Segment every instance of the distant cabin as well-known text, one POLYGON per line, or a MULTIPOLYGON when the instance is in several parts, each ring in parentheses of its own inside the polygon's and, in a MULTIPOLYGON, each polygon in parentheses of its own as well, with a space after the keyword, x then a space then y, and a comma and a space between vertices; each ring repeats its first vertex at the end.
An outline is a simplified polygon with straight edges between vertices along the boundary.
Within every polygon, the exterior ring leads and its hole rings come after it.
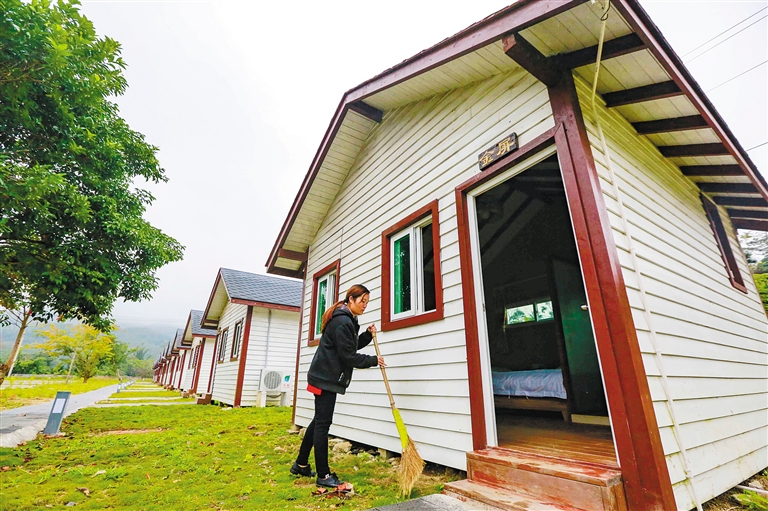
POLYGON ((189 366, 189 371, 185 378, 186 385, 185 390, 191 394, 201 396, 210 393, 209 383, 211 371, 214 361, 214 345, 217 334, 216 329, 209 329, 201 327, 203 311, 197 310, 191 310, 184 331, 183 337, 184 341, 190 343, 191 356, 188 362, 189 366))
MULTIPOLYGON (((636 0, 613 0, 607 19, 596 97, 592 99, 602 15, 600 5, 581 1, 519 1, 344 93, 270 254, 267 272, 304 280, 294 423, 306 427, 313 415, 313 396, 305 390, 307 371, 321 336, 319 323, 322 312, 356 282, 371 288, 371 301, 359 324, 376 323, 396 403, 424 459, 468 471, 468 480, 446 486, 445 491, 505 508, 502 502, 519 501, 534 509, 562 506, 577 509, 692 509, 768 466, 768 320, 736 234, 738 228, 768 230, 768 186, 739 142, 636 0)), ((331 434, 398 452, 400 444, 379 370, 357 370, 347 394, 338 398, 331 434)))
POLYGON ((206 308, 202 315, 201 327, 217 331, 213 350, 214 358, 209 375, 210 400, 234 406, 262 406, 268 401, 291 405, 296 359, 296 345, 298 337, 300 302, 302 285, 300 281, 221 268, 217 276, 206 308))

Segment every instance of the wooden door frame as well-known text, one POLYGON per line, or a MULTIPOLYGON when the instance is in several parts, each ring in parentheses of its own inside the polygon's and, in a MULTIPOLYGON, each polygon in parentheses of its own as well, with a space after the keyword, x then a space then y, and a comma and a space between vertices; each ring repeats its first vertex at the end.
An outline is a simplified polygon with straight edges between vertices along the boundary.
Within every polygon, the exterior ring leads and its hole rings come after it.
POLYGON ((568 75, 557 85, 548 89, 556 123, 554 127, 458 186, 455 190, 456 201, 471 414, 474 450, 488 446, 486 430, 473 261, 467 196, 468 192, 552 145, 556 146, 588 299, 619 463, 621 467, 629 510, 675 510, 674 496, 651 397, 617 251, 572 77, 568 75))

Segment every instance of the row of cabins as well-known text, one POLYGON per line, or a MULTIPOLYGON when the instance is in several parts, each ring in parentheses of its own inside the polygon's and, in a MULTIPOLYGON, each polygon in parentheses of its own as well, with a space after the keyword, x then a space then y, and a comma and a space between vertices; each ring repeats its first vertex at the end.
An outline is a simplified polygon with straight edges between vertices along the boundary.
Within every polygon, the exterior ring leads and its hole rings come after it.
MULTIPOLYGON (((294 423, 305 427, 313 416, 313 398, 306 390, 306 374, 318 343, 318 304, 331 303, 352 284, 362 283, 372 291, 361 325, 376 323, 392 390, 409 434, 426 460, 467 471, 468 480, 446 485, 446 492, 506 509, 667 510, 695 508, 768 466, 768 319, 737 238, 737 228, 768 231, 768 185, 717 111, 637 1, 521 0, 344 93, 270 254, 266 271, 303 280, 294 423), (603 42, 599 74, 596 78, 599 43, 603 42)), ((338 398, 331 434, 397 452, 400 444, 379 370, 357 371, 347 394, 338 398)))
MULTIPOLYGON (((702 90, 636 0, 606 2, 521 0, 344 93, 267 261, 267 273, 300 279, 273 281, 286 295, 259 296, 265 277, 222 269, 204 312, 193 311, 160 360, 156 381, 234 406, 258 404, 259 372, 270 365, 295 369, 293 396, 294 424, 306 427, 313 416, 313 397, 305 390, 307 371, 320 339, 317 317, 354 282, 371 288, 371 301, 359 324, 376 323, 392 389, 409 434, 426 460, 467 471, 468 480, 446 485, 447 493, 506 509, 648 510, 701 509, 702 504, 768 466, 768 321, 735 229, 768 230, 768 185, 702 90), (598 78, 598 48, 603 42, 598 78)), ((400 444, 380 373, 357 371, 347 394, 338 398, 331 434, 397 452, 400 444)))
POLYGON ((221 268, 217 276, 205 310, 191 310, 184 328, 178 329, 156 362, 154 368, 154 381, 169 389, 177 389, 187 395, 197 396, 199 403, 215 402, 232 406, 264 406, 268 400, 281 399, 283 405, 290 404, 294 379, 301 290, 301 283, 293 280, 221 268))

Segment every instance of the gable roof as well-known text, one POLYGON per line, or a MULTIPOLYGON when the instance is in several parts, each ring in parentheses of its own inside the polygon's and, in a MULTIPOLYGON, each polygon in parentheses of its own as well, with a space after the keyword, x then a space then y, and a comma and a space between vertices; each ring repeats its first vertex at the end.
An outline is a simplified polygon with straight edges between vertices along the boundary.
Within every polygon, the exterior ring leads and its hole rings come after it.
POLYGON ((219 316, 228 302, 267 308, 299 312, 301 303, 303 283, 300 281, 224 268, 220 268, 210 297, 206 308, 201 317, 201 326, 209 328, 218 322, 219 316))
MULTIPOLYGON (((522 67, 529 70, 525 62, 519 63, 506 54, 502 39, 513 32, 548 61, 591 82, 600 26, 600 7, 582 0, 547 1, 541 0, 522 0, 503 9, 355 87, 344 94, 291 207, 267 261, 267 272, 301 278, 307 251, 365 141, 390 110, 431 96, 522 67)), ((613 9, 609 14, 606 40, 598 91, 611 108, 615 108, 658 147, 660 151, 717 203, 728 208, 734 227, 768 230, 768 220, 758 220, 768 215, 768 185, 707 97, 636 0, 612 0, 613 9), (638 95, 650 90, 656 91, 656 96, 637 101, 638 95), (660 123, 668 127, 670 122, 678 122, 676 129, 659 129, 660 123), (626 102, 627 95, 635 97, 634 102, 626 102)))
POLYGON ((184 331, 183 337, 184 341, 191 344, 194 337, 216 338, 217 332, 215 329, 204 328, 202 325, 203 311, 199 310, 191 310, 184 331))

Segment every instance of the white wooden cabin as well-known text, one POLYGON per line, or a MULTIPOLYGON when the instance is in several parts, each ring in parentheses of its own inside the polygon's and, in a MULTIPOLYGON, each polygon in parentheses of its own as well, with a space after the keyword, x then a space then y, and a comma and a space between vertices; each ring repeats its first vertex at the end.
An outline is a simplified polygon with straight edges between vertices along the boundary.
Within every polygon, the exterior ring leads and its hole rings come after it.
POLYGON ((215 361, 210 378, 211 400, 234 406, 264 406, 268 398, 275 397, 290 406, 290 397, 293 393, 299 320, 299 308, 301 293, 301 282, 295 280, 256 274, 224 268, 220 268, 206 308, 202 316, 202 327, 218 331, 214 346, 215 361), (266 393, 261 387, 262 373, 266 370, 275 371, 284 383, 279 391, 266 393))
POLYGON ((172 346, 171 353, 173 357, 172 374, 171 378, 168 384, 170 389, 177 390, 183 390, 182 385, 184 379, 184 375, 186 371, 189 346, 185 346, 183 342, 184 329, 177 329, 176 333, 172 342, 172 346))
MULTIPOLYGON (((424 459, 468 471, 468 481, 448 486, 448 491, 505 508, 500 489, 520 501, 585 509, 693 509, 768 466, 768 320, 737 239, 736 228, 768 230, 768 186, 731 131, 636 0, 614 0, 607 16, 603 54, 593 103, 591 92, 601 28, 601 5, 577 1, 550 2, 531 0, 514 4, 344 93, 267 262, 268 272, 304 279, 295 423, 306 427, 313 415, 313 399, 306 389, 306 375, 319 335, 316 318, 352 284, 362 283, 371 289, 371 301, 359 324, 377 323, 395 400, 424 459), (561 385, 545 397, 507 388, 496 378, 514 378, 528 372, 554 374, 561 385), (569 441, 553 451, 545 445, 563 430, 569 441), (584 465, 605 469, 585 484, 584 465), (361 212, 359 223, 344 223, 349 210, 361 212), (551 464, 550 469, 532 468, 531 456, 551 464)), ((331 434, 398 452, 400 444, 379 370, 356 371, 351 387, 338 400, 331 434)))
POLYGON ((209 329, 201 327, 203 311, 197 310, 191 310, 184 331, 183 337, 184 341, 190 344, 191 358, 188 362, 190 370, 185 378, 186 386, 184 387, 190 394, 203 395, 210 394, 209 387, 210 376, 214 361, 214 345, 217 334, 216 329, 209 329))

